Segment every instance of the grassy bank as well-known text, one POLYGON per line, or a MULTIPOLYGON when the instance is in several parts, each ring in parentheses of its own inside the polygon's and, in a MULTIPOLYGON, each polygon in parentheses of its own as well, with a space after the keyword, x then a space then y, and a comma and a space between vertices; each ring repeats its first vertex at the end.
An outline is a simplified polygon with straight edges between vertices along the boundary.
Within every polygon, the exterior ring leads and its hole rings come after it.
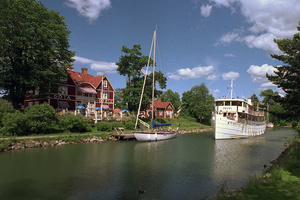
POLYGON ((254 200, 261 199, 263 200, 268 199, 289 200, 294 199, 292 200, 300 199, 300 139, 299 137, 290 142, 290 143, 285 151, 273 162, 274 164, 268 169, 266 173, 257 179, 250 180, 248 184, 244 188, 234 191, 227 191, 225 186, 221 189, 219 194, 212 199, 224 200, 226 199, 239 200, 254 200))
MULTIPOLYGON (((65 144, 86 143, 90 142, 92 138, 98 138, 91 141, 95 142, 105 140, 114 139, 109 136, 115 132, 110 126, 109 130, 106 126, 111 122, 103 122, 101 126, 100 121, 99 123, 95 124, 90 132, 80 133, 74 133, 66 132, 62 133, 42 134, 33 134, 25 136, 10 136, 12 137, 2 136, 0 138, 0 151, 10 150, 14 150, 28 148, 40 147, 49 146, 53 146, 65 144), (99 131, 99 126, 100 126, 104 129, 108 131, 99 131), (102 126, 106 125, 104 128, 102 126)), ((174 128, 179 125, 180 130, 190 131, 210 128, 210 126, 204 125, 198 122, 193 118, 181 118, 177 119, 170 119, 156 120, 157 123, 172 123, 174 128)), ((132 133, 132 130, 125 128, 124 133, 132 133)), ((146 122, 150 123, 150 119, 146 122)), ((116 123, 115 121, 110 123, 116 123)))

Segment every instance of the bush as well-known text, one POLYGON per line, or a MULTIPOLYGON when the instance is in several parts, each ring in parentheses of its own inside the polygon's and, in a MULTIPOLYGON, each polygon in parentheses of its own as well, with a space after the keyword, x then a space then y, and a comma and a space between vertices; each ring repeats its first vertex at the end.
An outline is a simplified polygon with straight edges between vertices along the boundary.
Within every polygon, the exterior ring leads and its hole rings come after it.
POLYGON ((97 130, 100 131, 112 131, 112 125, 111 127, 110 122, 100 122, 96 123, 97 130))
POLYGON ((296 127, 297 130, 299 135, 300 135, 300 123, 299 121, 296 127))
POLYGON ((66 114, 59 117, 59 121, 61 129, 71 132, 87 132, 92 130, 92 128, 87 119, 84 117, 80 115, 79 115, 66 114))
POLYGON ((39 105, 35 105, 31 107, 27 107, 25 110, 26 122, 26 126, 27 126, 30 133, 38 134, 41 133, 48 133, 57 132, 58 130, 58 125, 57 127, 58 121, 58 117, 57 119, 56 113, 53 107, 46 103, 39 105))
POLYGON ((129 122, 125 123, 125 128, 128 130, 134 130, 135 126, 135 123, 133 122, 129 122))
POLYGON ((3 126, 0 131, 1 134, 6 136, 15 135, 25 135, 29 134, 28 129, 28 127, 26 121, 27 121, 26 118, 25 114, 19 111, 15 111, 11 113, 6 113, 2 120, 3 126))
POLYGON ((3 117, 10 113, 13 113, 15 110, 12 105, 12 104, 4 100, 0 100, 0 127, 4 126, 3 125, 2 121, 3 117))

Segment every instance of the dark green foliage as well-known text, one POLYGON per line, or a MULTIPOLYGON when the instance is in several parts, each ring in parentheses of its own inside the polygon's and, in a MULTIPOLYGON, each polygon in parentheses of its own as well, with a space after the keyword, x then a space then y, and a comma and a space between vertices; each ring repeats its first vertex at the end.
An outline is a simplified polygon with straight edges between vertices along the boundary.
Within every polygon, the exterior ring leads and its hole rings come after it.
POLYGON ((112 131, 112 127, 109 122, 98 122, 96 125, 98 131, 104 131, 105 132, 112 131))
POLYGON ((133 122, 129 122, 125 123, 125 129, 130 130, 134 130, 135 126, 135 123, 133 122))
POLYGON ((181 103, 180 100, 180 96, 177 92, 173 92, 173 91, 169 89, 170 90, 168 90, 162 94, 160 95, 161 101, 166 102, 171 102, 174 107, 175 110, 174 110, 176 113, 181 103))
MULTIPOLYGON (((120 75, 126 76, 127 80, 126 84, 126 88, 120 89, 119 91, 118 98, 121 102, 120 105, 127 105, 127 109, 130 111, 137 111, 142 90, 144 79, 144 75, 141 71, 143 67, 147 66, 148 56, 142 55, 141 50, 141 45, 133 45, 132 50, 123 45, 121 52, 125 54, 120 56, 119 61, 115 64, 119 66, 117 70, 120 75)), ((147 76, 144 93, 142 105, 142 110, 149 106, 152 95, 152 89, 153 75, 152 73, 147 76)), ((155 85, 157 81, 161 89, 166 88, 166 83, 167 79, 161 71, 157 71, 159 72, 155 72, 155 85)), ((155 89, 155 97, 158 97, 161 93, 161 91, 155 89)), ((152 62, 150 59, 150 65, 152 62)))
POLYGON ((181 114, 194 117, 195 118, 202 123, 209 124, 211 119, 211 114, 214 109, 214 99, 212 95, 210 94, 208 89, 203 82, 201 85, 194 86, 191 90, 183 93, 182 96, 182 101, 183 105, 182 112, 181 114))
POLYGON ((64 67, 73 61, 74 52, 67 50, 70 47, 68 39, 70 32, 59 13, 52 10, 48 10, 41 2, 33 0, 1 0, 0 3, 0 77, 0 88, 6 99, 12 102, 14 109, 20 109, 20 104, 23 104, 26 92, 37 88, 37 86, 43 86, 40 90, 40 95, 47 95, 53 83, 58 83, 67 75, 64 67))
POLYGON ((3 135, 7 136, 16 135, 20 136, 21 135, 27 135, 29 134, 28 129, 26 116, 25 114, 17 110, 11 113, 6 113, 2 120, 3 127, 0 129, 0 133, 3 135))
POLYGON ((0 129, 3 125, 2 120, 5 115, 9 113, 13 113, 15 110, 12 105, 12 104, 6 101, 1 99, 0 102, 0 129))
POLYGON ((58 120, 56 114, 56 113, 53 107, 46 103, 39 105, 35 105, 31 107, 27 107, 25 110, 26 126, 29 133, 35 134, 57 132, 57 128, 58 120))
MULTIPOLYGON (((275 66, 276 70, 274 75, 267 75, 267 77, 272 83, 276 85, 283 90, 287 94, 283 97, 277 98, 277 102, 282 104, 287 113, 284 118, 291 121, 295 120, 299 122, 300 118, 300 84, 300 33, 296 33, 292 39, 275 39, 274 42, 278 44, 278 48, 284 53, 279 55, 270 55, 274 58, 278 60, 283 62, 283 66, 275 66)), ((296 28, 300 31, 300 25, 296 28)))
POLYGON ((78 115, 66 114, 59 117, 59 121, 61 129, 65 130, 63 131, 76 132, 87 132, 92 130, 91 124, 88 121, 88 119, 81 115, 78 115))

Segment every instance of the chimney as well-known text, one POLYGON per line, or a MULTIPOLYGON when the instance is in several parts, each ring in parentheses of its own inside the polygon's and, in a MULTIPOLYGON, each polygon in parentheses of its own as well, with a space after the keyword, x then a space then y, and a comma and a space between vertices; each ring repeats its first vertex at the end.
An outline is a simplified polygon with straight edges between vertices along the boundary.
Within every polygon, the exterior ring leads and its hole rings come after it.
POLYGON ((83 75, 87 75, 88 73, 87 74, 88 70, 87 68, 81 68, 81 72, 83 75))
POLYGON ((251 105, 252 105, 252 102, 250 98, 248 100, 248 104, 251 105))

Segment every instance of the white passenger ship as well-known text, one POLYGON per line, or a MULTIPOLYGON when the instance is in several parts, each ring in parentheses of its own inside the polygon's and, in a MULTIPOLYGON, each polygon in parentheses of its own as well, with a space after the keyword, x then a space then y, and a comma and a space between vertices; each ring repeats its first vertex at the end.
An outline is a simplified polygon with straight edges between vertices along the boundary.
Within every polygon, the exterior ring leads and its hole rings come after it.
POLYGON ((215 111, 213 115, 213 126, 215 135, 215 139, 225 139, 244 138, 256 136, 261 135, 265 133, 266 127, 265 115, 264 110, 254 107, 251 102, 251 99, 248 99, 248 102, 244 100, 236 98, 232 98, 232 92, 233 84, 231 81, 231 99, 219 99, 215 100, 215 111))

